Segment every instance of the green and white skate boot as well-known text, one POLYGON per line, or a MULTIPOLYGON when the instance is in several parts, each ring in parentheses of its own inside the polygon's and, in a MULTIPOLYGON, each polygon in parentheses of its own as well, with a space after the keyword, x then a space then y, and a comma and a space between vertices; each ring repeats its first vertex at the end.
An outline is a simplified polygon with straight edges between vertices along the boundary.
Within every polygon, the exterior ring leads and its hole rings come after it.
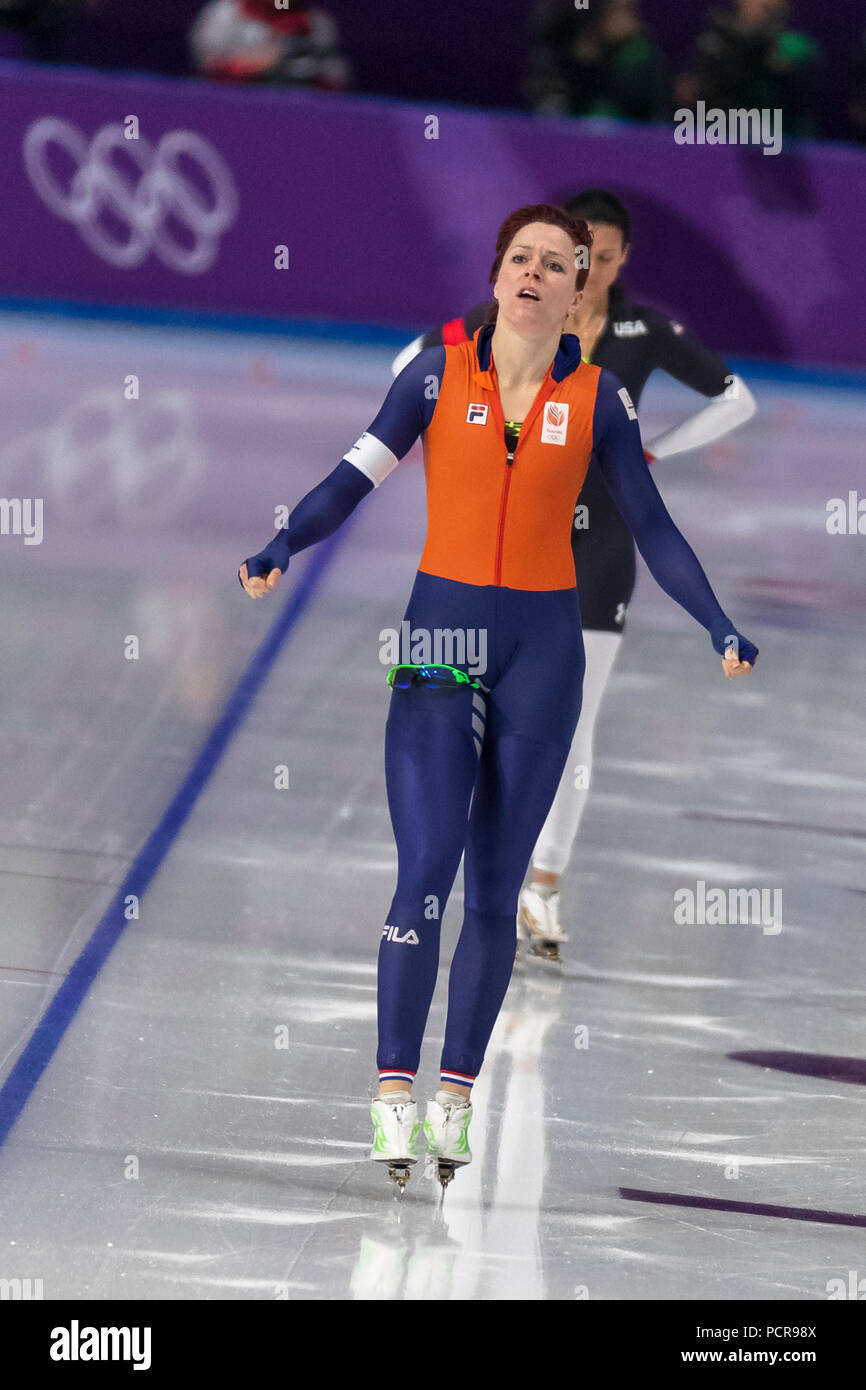
POLYGON ((385 1098, 379 1096, 371 1101, 371 1116, 374 1128, 373 1145, 370 1158, 378 1162, 387 1162, 389 1176, 402 1190, 408 1181, 411 1167, 418 1160, 417 1139, 420 1128, 416 1104, 408 1091, 393 1091, 385 1098))
POLYGON ((427 1102, 424 1128, 428 1152, 436 1161, 438 1179, 444 1189, 453 1178, 456 1167, 470 1163, 472 1158, 468 1140, 468 1130, 472 1115, 472 1108, 468 1101, 457 1093, 440 1090, 435 1100, 427 1102))

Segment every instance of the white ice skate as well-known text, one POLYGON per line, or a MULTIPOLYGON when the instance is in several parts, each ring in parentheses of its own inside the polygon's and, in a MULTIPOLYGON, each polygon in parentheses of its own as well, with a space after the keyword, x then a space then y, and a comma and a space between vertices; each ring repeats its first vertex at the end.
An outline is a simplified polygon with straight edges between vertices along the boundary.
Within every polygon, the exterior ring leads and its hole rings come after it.
POLYGON ((394 1091, 386 1098, 378 1097, 371 1100, 371 1116, 374 1128, 373 1145, 370 1158, 378 1162, 388 1162, 388 1176, 403 1190, 408 1182, 411 1167, 417 1160, 417 1138, 420 1128, 416 1104, 408 1091, 394 1091))
POLYGON ((568 941, 568 935, 563 932, 559 918, 559 891, 555 891, 546 899, 531 887, 525 887, 520 892, 517 922, 518 947, 521 940, 528 941, 528 955, 561 964, 560 945, 568 941))
POLYGON ((456 1167, 470 1163, 472 1158, 468 1140, 468 1129, 472 1116, 472 1106, 456 1093, 439 1090, 435 1100, 427 1102, 424 1128, 428 1153, 436 1161, 438 1179, 444 1189, 453 1178, 456 1167))

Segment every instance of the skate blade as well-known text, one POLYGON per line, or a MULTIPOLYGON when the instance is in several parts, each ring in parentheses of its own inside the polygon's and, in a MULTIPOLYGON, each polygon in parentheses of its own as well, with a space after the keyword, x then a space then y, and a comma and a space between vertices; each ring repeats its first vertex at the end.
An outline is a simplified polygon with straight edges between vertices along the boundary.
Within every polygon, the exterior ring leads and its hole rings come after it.
POLYGON ((439 1160, 437 1164, 437 1176, 443 1190, 448 1186, 453 1179, 457 1166, 454 1162, 445 1160, 439 1160))
POLYGON ((533 931, 531 926, 518 914, 516 939, 517 953, 519 957, 520 945, 527 945, 529 955, 547 954, 555 951, 557 960, 560 945, 567 943, 569 939, 568 933, 563 932, 551 937, 546 937, 539 933, 533 931))
POLYGON ((409 1180, 411 1172, 411 1167, 409 1163, 401 1162, 390 1162, 388 1169, 388 1176, 403 1192, 409 1180))
POLYGON ((529 945, 528 957, 549 963, 561 965, 562 959, 558 941, 533 940, 529 945))

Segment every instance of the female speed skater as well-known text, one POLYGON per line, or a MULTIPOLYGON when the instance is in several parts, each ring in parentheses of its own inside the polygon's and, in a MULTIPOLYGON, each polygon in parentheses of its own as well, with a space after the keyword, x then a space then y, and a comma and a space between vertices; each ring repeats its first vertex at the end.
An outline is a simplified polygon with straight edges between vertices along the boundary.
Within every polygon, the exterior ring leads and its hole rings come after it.
MULTIPOLYGON (((711 400, 709 404, 647 445, 646 454, 651 462, 715 442, 752 417, 757 405, 745 382, 679 324, 651 307, 633 302, 616 281, 629 255, 631 236, 629 215, 619 199, 604 189, 589 189, 565 202, 565 209, 587 222, 593 237, 590 269, 582 299, 566 327, 579 338, 584 359, 612 371, 626 387, 636 408, 649 375, 658 368, 711 400)), ((589 793, 593 756, 593 736, 600 705, 618 653, 636 577, 634 542, 593 458, 579 500, 572 542, 583 626, 586 662, 581 716, 560 786, 533 853, 530 882, 520 892, 517 929, 530 954, 560 962, 560 945, 568 939, 560 920, 560 877, 569 862, 589 793)), ((496 309, 489 301, 411 343, 392 364, 395 374, 422 348, 469 339, 496 309)))
POLYGON ((570 536, 574 510, 592 454, 657 583, 708 631, 727 677, 749 674, 758 652, 721 609, 696 557, 674 524, 651 478, 630 396, 613 373, 581 360, 578 338, 562 332, 585 284, 591 235, 585 223, 552 204, 520 208, 500 226, 491 277, 499 315, 468 342, 424 350, 399 374, 374 421, 328 477, 296 504, 283 531, 237 572, 245 591, 255 598, 273 591, 293 555, 333 532, 423 435, 427 497, 427 537, 404 620, 413 634, 485 633, 487 659, 470 678, 469 664, 396 666, 388 675, 392 688, 385 740, 386 785, 398 856, 398 881, 380 941, 378 965, 379 1092, 371 1104, 374 1133, 372 1155, 402 1188, 417 1157, 418 1116, 411 1094, 438 969, 441 916, 464 855, 465 916, 451 966, 439 1092, 427 1105, 424 1134, 444 1188, 457 1166, 469 1162, 470 1095, 512 974, 517 897, 531 854, 560 782, 580 710, 584 655, 570 536))

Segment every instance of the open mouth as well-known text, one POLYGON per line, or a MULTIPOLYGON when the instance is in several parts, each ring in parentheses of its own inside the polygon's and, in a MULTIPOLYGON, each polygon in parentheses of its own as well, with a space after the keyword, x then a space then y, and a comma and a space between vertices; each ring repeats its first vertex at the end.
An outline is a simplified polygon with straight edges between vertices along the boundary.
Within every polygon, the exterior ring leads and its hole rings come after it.
POLYGON ((530 299, 536 302, 539 302, 539 296, 533 291, 527 288, 520 291, 517 297, 530 299))

